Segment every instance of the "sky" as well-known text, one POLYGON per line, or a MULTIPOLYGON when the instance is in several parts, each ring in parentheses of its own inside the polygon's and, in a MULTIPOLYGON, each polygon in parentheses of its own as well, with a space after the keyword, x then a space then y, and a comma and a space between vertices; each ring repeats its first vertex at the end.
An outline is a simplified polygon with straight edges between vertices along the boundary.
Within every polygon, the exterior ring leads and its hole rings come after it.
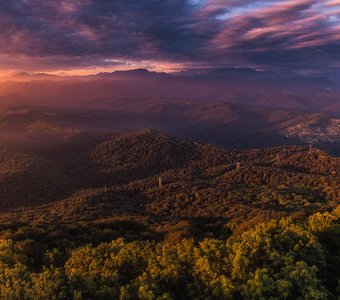
POLYGON ((302 72, 340 71, 340 0, 260 0, 93 0, 0 0, 0 76, 20 72, 43 72, 62 75, 83 74, 139 68, 147 68, 154 71, 172 72, 195 69, 207 69, 225 67, 247 67, 262 70, 290 70, 302 72))

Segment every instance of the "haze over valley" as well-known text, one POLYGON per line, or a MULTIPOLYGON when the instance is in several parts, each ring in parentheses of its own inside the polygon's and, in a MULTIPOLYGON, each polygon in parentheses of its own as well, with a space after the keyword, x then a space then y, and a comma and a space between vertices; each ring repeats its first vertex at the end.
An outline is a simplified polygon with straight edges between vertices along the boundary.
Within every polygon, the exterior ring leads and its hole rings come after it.
POLYGON ((151 72, 144 70, 136 70, 72 78, 43 75, 18 75, 3 82, 0 89, 2 101, 1 126, 2 130, 20 133, 28 128, 30 132, 38 130, 49 135, 55 126, 55 131, 127 131, 151 128, 223 146, 242 149, 295 144, 302 145, 312 144, 335 154, 339 154, 339 89, 334 82, 327 78, 283 77, 265 77, 272 75, 248 69, 226 69, 218 71, 216 75, 185 76, 151 72))

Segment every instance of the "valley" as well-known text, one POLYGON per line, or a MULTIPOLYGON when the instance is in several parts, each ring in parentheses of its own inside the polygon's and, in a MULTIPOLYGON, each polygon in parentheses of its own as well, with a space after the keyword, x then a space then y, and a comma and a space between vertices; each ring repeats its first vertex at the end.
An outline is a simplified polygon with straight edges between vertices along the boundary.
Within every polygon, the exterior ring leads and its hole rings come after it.
POLYGON ((19 75, 21 82, 2 83, 0 90, 3 94, 0 110, 0 266, 7 277, 0 277, 0 299, 153 299, 264 299, 299 299, 307 295, 312 299, 337 299, 337 274, 339 267, 339 240, 340 160, 339 119, 337 87, 325 79, 268 80, 255 72, 255 78, 230 78, 225 75, 208 74, 204 77, 180 77, 141 70, 74 78, 24 74, 19 75), (247 83, 245 88, 237 84, 241 80, 247 83))
POLYGON ((256 0, 252 1, 190 0, 0 0, 0 300, 340 300, 340 0, 256 0))

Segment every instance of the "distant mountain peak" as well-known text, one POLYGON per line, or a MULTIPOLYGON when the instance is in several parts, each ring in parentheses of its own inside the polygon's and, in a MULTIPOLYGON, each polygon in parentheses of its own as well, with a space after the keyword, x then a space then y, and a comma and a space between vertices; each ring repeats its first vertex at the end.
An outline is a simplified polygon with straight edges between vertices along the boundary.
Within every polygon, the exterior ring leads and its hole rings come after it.
POLYGON ((162 133, 154 129, 150 128, 144 128, 142 129, 138 131, 137 130, 137 134, 158 134, 162 133))
POLYGON ((93 75, 96 77, 120 77, 127 78, 131 77, 132 78, 137 77, 144 78, 142 77, 160 76, 164 77, 165 76, 172 76, 168 74, 163 72, 159 72, 151 71, 147 69, 143 68, 137 68, 139 69, 123 70, 116 70, 118 71, 100 73, 93 75))
POLYGON ((36 79, 53 78, 59 78, 59 76, 58 75, 54 75, 41 72, 42 73, 33 73, 25 72, 21 72, 16 74, 15 74, 9 77, 9 78, 20 79, 36 79))
POLYGON ((11 77, 17 77, 26 76, 30 76, 31 74, 27 72, 20 72, 15 74, 11 77))
POLYGON ((139 73, 137 74, 144 73, 151 73, 148 69, 142 68, 136 68, 138 69, 133 69, 125 71, 117 71, 115 72, 119 72, 134 73, 139 73))

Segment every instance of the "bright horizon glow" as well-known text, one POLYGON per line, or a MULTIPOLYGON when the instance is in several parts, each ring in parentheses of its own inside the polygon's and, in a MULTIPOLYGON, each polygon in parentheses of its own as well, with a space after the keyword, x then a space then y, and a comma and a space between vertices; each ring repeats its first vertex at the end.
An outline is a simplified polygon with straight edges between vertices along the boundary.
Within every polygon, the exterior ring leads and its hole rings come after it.
POLYGON ((32 75, 41 73, 49 75, 64 76, 83 76, 94 75, 100 73, 109 73, 117 71, 125 71, 137 69, 146 69, 150 71, 159 72, 169 73, 178 72, 186 69, 183 64, 176 63, 156 62, 158 63, 145 62, 140 63, 132 63, 122 64, 121 66, 107 67, 90 67, 82 69, 60 70, 52 71, 44 70, 40 70, 28 72, 24 72, 21 70, 16 70, 0 71, 0 78, 12 77, 21 73, 27 73, 32 75))

